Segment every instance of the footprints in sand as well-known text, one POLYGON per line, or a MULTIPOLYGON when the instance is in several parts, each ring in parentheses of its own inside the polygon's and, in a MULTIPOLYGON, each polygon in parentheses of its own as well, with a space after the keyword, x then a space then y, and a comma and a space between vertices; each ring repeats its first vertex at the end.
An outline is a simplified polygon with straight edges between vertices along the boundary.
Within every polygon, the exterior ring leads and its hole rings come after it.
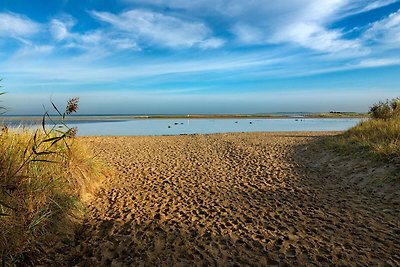
POLYGON ((340 184, 332 185, 328 191, 325 187, 327 177, 321 180, 318 168, 305 168, 304 163, 294 156, 298 145, 308 142, 311 138, 304 134, 293 136, 249 133, 245 134, 227 134, 159 137, 117 137, 87 138, 95 150, 117 170, 116 177, 107 181, 89 208, 90 215, 67 261, 67 265, 90 266, 291 266, 319 265, 323 266, 376 265, 381 263, 394 266, 400 265, 400 239, 399 222, 393 212, 371 212, 371 199, 363 199, 355 206, 350 203, 358 198, 357 192, 340 184))

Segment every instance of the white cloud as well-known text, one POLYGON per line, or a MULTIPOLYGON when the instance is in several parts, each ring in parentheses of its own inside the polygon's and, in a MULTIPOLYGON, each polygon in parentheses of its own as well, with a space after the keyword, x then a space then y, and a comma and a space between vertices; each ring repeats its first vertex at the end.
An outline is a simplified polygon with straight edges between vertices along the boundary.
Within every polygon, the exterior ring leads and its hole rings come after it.
MULTIPOLYGON (((138 50, 152 45, 173 48, 186 48, 197 47, 203 49, 211 49, 223 47, 227 44, 227 39, 215 36, 209 27, 216 21, 220 24, 219 30, 228 31, 236 37, 236 43, 244 45, 277 44, 289 44, 314 50, 319 52, 334 53, 357 56, 366 52, 364 40, 372 40, 377 43, 398 44, 400 39, 398 24, 398 12, 385 20, 377 22, 367 31, 362 39, 346 39, 341 29, 330 29, 331 23, 350 14, 365 12, 397 2, 399 0, 289 0, 275 1, 267 3, 263 0, 199 0, 195 1, 179 0, 125 0, 126 2, 139 3, 149 9, 132 9, 118 14, 94 11, 89 13, 96 19, 107 23, 113 26, 94 29, 83 32, 73 31, 73 27, 79 22, 68 15, 53 19, 48 24, 48 30, 55 41, 64 47, 92 50, 98 49, 109 50, 138 50), (150 10, 154 6, 168 8, 171 13, 161 13, 150 10), (210 21, 209 25, 204 21, 210 21)), ((12 13, 0 13, 0 36, 12 37, 26 44, 31 44, 29 36, 40 31, 41 25, 24 16, 12 13)))
POLYGON ((383 7, 394 3, 398 2, 398 0, 358 0, 351 3, 349 3, 348 11, 350 12, 345 15, 364 13, 365 12, 366 12, 383 7))
POLYGON ((373 59, 369 59, 363 60, 358 64, 355 66, 362 68, 369 68, 382 67, 389 66, 400 65, 400 58, 371 58, 373 59))
POLYGON ((309 4, 318 7, 317 11, 321 11, 319 8, 325 6, 327 11, 334 5, 343 3, 342 8, 345 11, 355 13, 359 13, 368 11, 392 4, 397 2, 400 0, 308 0, 292 0, 270 1, 267 3, 263 0, 250 0, 246 1, 238 0, 198 0, 194 1, 180 0, 121 0, 124 2, 154 6, 166 7, 175 9, 195 11, 199 13, 203 13, 211 14, 215 12, 222 14, 228 14, 234 16, 241 16, 245 14, 254 14, 256 17, 266 11, 274 12, 274 13, 285 10, 297 10, 302 9, 309 4))
POLYGON ((241 23, 237 23, 232 27, 231 31, 236 35, 239 41, 244 44, 260 44, 265 42, 266 36, 265 36, 260 28, 251 26, 247 24, 241 23))
POLYGON ((29 36, 39 32, 40 28, 40 24, 37 23, 24 16, 18 14, 12 13, 0 13, 0 37, 6 37, 19 38, 29 36))
POLYGON ((200 22, 187 21, 177 17, 169 16, 163 14, 145 10, 130 10, 117 15, 110 13, 93 11, 92 15, 99 20, 109 23, 117 29, 131 35, 135 38, 152 43, 153 44, 173 48, 187 48, 197 46, 204 48, 213 48, 220 47, 225 42, 222 40, 211 36, 211 31, 207 26, 200 22))
POLYGON ((245 9, 233 8, 229 15, 238 15, 235 18, 236 23, 232 30, 239 40, 245 44, 253 44, 266 43, 281 44, 288 43, 318 51, 332 53, 347 52, 351 49, 353 53, 358 54, 362 51, 362 44, 357 40, 347 40, 343 37, 343 33, 338 29, 329 29, 328 24, 335 20, 338 13, 348 4, 348 0, 309 0, 305 1, 301 0, 293 0, 289 1, 282 1, 266 5, 258 1, 250 1, 245 9))
POLYGON ((62 19, 52 19, 49 24, 49 29, 54 39, 66 48, 75 48, 89 51, 97 56, 101 54, 108 55, 110 51, 108 50, 139 50, 139 48, 134 40, 127 38, 116 36, 111 32, 107 32, 103 29, 93 30, 79 33, 72 30, 73 26, 75 26, 76 22, 73 18, 69 17, 62 19))
POLYGON ((199 47, 203 48, 204 49, 213 49, 221 47, 225 44, 225 41, 223 39, 215 38, 211 38, 204 40, 199 43, 199 47))
POLYGON ((52 19, 49 24, 49 28, 50 32, 55 40, 60 41, 70 37, 70 29, 76 24, 75 20, 71 17, 66 17, 68 18, 58 19, 52 19))
POLYGON ((25 45, 14 54, 12 58, 13 58, 14 61, 15 59, 25 57, 25 58, 30 57, 39 57, 52 53, 54 50, 54 46, 50 45, 35 45, 29 44, 31 45, 25 45))
POLYGON ((323 52, 336 52, 344 50, 357 48, 361 45, 356 41, 351 41, 345 40, 339 30, 330 30, 326 25, 335 19, 336 14, 348 4, 351 0, 299 0, 271 1, 267 3, 262 0, 253 0, 249 1, 235 0, 202 0, 194 1, 172 0, 161 1, 157 0, 153 1, 132 0, 129 2, 143 3, 185 10, 189 13, 200 18, 209 16, 214 17, 227 23, 230 27, 231 32, 236 36, 238 41, 246 45, 250 44, 289 43, 323 52))
POLYGON ((254 44, 266 44, 270 43, 279 44, 289 43, 321 52, 332 53, 341 53, 356 56, 362 54, 366 51, 361 40, 349 40, 345 38, 341 29, 330 29, 331 23, 347 16, 370 11, 399 1, 397 0, 284 0, 278 1, 252 0, 245 1, 241 0, 199 0, 195 1, 179 0, 122 0, 132 3, 165 8, 201 19, 212 17, 223 22, 236 37, 239 42, 245 45, 254 44))
POLYGON ((391 14, 387 17, 383 19, 372 24, 366 31, 363 36, 366 41, 372 41, 376 43, 386 45, 393 46, 398 49, 400 45, 400 10, 391 14))
POLYGON ((290 42, 298 44, 301 46, 315 50, 334 53, 335 52, 340 52, 348 50, 352 50, 354 53, 358 54, 363 51, 362 44, 356 40, 343 40, 341 31, 335 30, 327 30, 317 24, 313 23, 301 23, 296 23, 289 25, 281 31, 276 33, 268 41, 275 43, 286 42, 290 42))
POLYGON ((255 68, 276 64, 285 60, 276 58, 271 55, 268 57, 255 53, 256 54, 239 55, 231 54, 223 56, 210 56, 206 58, 198 59, 190 59, 184 60, 176 58, 171 61, 171 58, 158 59, 154 60, 141 60, 133 61, 128 64, 120 64, 116 65, 107 63, 101 64, 94 63, 93 60, 86 61, 72 57, 58 60, 49 60, 42 62, 35 60, 24 60, 24 64, 20 64, 21 61, 10 61, 2 64, 0 61, 0 68, 5 70, 4 76, 19 76, 23 80, 31 80, 31 85, 35 79, 41 83, 50 81, 64 84, 68 82, 82 84, 102 83, 131 80, 143 79, 147 82, 153 82, 156 78, 167 79, 175 79, 184 75, 198 75, 210 73, 214 74, 219 73, 229 73, 246 72, 255 68))
POLYGON ((114 47, 119 50, 131 50, 140 51, 141 49, 136 42, 136 41, 133 40, 128 38, 118 38, 114 39, 110 39, 107 41, 110 46, 114 47))
POLYGON ((389 5, 398 1, 399 0, 376 0, 370 3, 364 8, 363 7, 363 11, 368 11, 379 8, 385 6, 389 5))
POLYGON ((348 0, 310 0, 306 1, 298 0, 293 0, 271 6, 263 4, 266 8, 262 9, 265 13, 265 17, 261 19, 259 24, 252 24, 252 28, 240 28, 235 32, 239 35, 239 39, 249 42, 249 41, 264 40, 264 42, 277 44, 284 43, 294 44, 298 46, 322 52, 332 53, 345 52, 350 49, 354 51, 358 54, 358 50, 361 50, 362 46, 360 42, 356 40, 345 40, 341 31, 337 29, 329 29, 327 25, 334 20, 337 13, 346 6, 348 0), (263 33, 264 37, 260 37, 263 33))
POLYGON ((354 70, 373 68, 377 68, 393 66, 400 66, 400 58, 368 58, 370 59, 365 59, 355 62, 353 62, 341 65, 336 65, 332 67, 326 66, 325 67, 313 68, 314 69, 309 68, 295 72, 291 73, 287 72, 284 74, 290 77, 297 77, 310 76, 322 74, 340 72, 354 70))

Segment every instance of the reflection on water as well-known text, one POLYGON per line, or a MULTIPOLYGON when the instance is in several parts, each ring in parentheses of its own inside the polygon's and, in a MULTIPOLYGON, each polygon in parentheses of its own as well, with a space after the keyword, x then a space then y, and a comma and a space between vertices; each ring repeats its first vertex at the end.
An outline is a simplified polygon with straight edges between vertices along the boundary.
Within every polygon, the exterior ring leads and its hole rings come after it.
POLYGON ((286 119, 136 119, 123 121, 101 122, 96 121, 75 123, 68 124, 72 127, 78 127, 78 135, 83 136, 102 136, 106 135, 113 136, 161 135, 199 134, 212 133, 243 132, 276 132, 299 131, 339 131, 346 130, 358 123, 362 119, 300 119, 288 118, 286 119))

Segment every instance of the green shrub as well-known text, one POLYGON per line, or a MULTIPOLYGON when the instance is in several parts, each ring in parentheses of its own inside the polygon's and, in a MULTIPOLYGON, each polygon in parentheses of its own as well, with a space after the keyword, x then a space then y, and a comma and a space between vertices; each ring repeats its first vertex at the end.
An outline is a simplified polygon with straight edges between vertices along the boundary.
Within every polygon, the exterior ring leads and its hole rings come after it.
POLYGON ((393 116, 398 117, 400 117, 400 98, 396 98, 391 101, 391 105, 393 116))
POLYGON ((382 119, 386 120, 391 118, 400 116, 400 98, 395 98, 390 101, 388 100, 385 102, 379 102, 370 107, 369 113, 373 119, 382 119))

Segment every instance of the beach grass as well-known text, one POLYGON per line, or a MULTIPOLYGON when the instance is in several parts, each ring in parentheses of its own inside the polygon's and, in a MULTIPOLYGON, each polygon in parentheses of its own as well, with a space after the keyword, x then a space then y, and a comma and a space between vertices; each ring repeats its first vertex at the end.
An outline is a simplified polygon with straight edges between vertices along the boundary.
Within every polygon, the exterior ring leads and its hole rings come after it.
POLYGON ((396 163, 400 163, 400 105, 396 105, 399 100, 398 98, 391 101, 381 102, 373 105, 370 109, 371 118, 356 125, 341 135, 325 139, 325 143, 328 147, 348 154, 371 157, 375 159, 387 161, 396 163))
POLYGON ((74 235, 74 224, 84 216, 84 202, 99 183, 110 171, 98 158, 94 156, 82 142, 75 138, 77 128, 69 128, 65 123, 65 117, 76 111, 78 107, 78 98, 69 99, 64 113, 60 112, 56 106, 52 103, 60 118, 53 118, 47 111, 42 118, 42 129, 34 130, 22 127, 10 130, 4 125, 0 134, 0 258, 2 266, 15 266, 36 265, 40 264, 41 257, 46 258, 46 250, 58 243, 64 242, 74 235), (54 126, 45 127, 47 119, 54 126))
POLYGON ((0 229, 0 251, 3 263, 12 265, 29 264, 36 263, 34 258, 41 254, 42 244, 49 244, 64 236, 73 233, 73 221, 77 219, 82 211, 82 202, 109 170, 78 140, 72 137, 53 146, 51 142, 44 143, 40 149, 47 153, 32 156, 32 148, 36 145, 35 140, 45 140, 50 137, 41 131, 35 132, 28 130, 21 129, 17 131, 3 132, 0 137, 0 229))

